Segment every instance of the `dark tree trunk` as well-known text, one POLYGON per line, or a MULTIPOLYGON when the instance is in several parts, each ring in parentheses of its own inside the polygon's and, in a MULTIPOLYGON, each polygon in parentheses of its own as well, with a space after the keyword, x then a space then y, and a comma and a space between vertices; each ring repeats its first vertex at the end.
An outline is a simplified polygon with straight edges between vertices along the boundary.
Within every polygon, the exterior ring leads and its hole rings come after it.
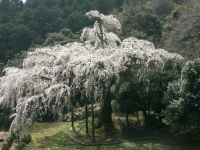
POLYGON ((95 142, 95 131, 94 118, 94 112, 93 101, 93 97, 92 100, 92 132, 93 142, 95 142))
POLYGON ((105 47, 104 46, 104 42, 103 35, 102 25, 103 21, 100 19, 98 20, 97 20, 100 31, 100 35, 98 35, 99 38, 101 42, 101 46, 105 47))
POLYGON ((162 125, 162 121, 163 117, 161 116, 159 116, 159 125, 162 125))
POLYGON ((85 98, 85 110, 86 124, 85 123, 86 130, 87 135, 88 133, 88 111, 87 102, 87 98, 85 98))
POLYGON ((72 103, 71 110, 72 108, 71 113, 71 126, 74 130, 74 114, 73 109, 74 111, 73 105, 72 103))
POLYGON ((144 109, 143 112, 144 119, 146 119, 147 113, 146 114, 146 109, 144 109))
POLYGON ((148 100, 148 115, 150 115, 150 100, 148 100))
POLYGON ((128 131, 129 129, 129 121, 127 107, 126 109, 126 127, 128 131))
POLYGON ((139 125, 141 126, 141 123, 140 123, 138 111, 136 111, 136 114, 139 125))
POLYGON ((144 104, 142 112, 143 112, 143 116, 145 120, 147 115, 147 114, 146 110, 147 112, 147 108, 146 104, 144 104))
POLYGON ((103 96, 104 99, 102 103, 101 104, 101 109, 100 114, 98 118, 97 126, 98 128, 102 126, 106 127, 104 128, 112 127, 113 125, 112 120, 112 116, 111 101, 110 94, 110 90, 109 88, 107 92, 104 91, 103 96))

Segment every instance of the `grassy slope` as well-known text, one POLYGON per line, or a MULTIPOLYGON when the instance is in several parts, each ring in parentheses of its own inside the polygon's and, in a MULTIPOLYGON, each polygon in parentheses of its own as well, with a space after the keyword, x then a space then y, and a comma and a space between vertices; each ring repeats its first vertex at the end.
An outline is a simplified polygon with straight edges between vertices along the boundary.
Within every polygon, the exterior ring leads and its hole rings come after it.
MULTIPOLYGON (((162 134, 162 133, 156 136, 155 132, 152 132, 152 137, 157 137, 153 140, 137 140, 129 142, 127 142, 119 144, 108 145, 92 146, 84 146, 76 143, 72 141, 68 138, 68 132, 70 128, 71 124, 70 122, 63 122, 59 123, 35 123, 33 127, 30 129, 32 137, 32 141, 29 145, 24 148, 27 150, 74 150, 78 149, 85 150, 108 150, 106 149, 113 150, 125 150, 123 149, 129 150, 133 149, 142 150, 148 149, 157 150, 172 150, 170 149, 177 150, 189 150, 187 149, 194 150, 198 150, 200 145, 186 138, 182 138, 174 136, 171 134, 162 134)), ((14 142, 12 148, 13 150, 17 143, 18 142, 14 142)))
POLYGON ((50 150, 70 150, 77 149, 88 150, 105 149, 122 150, 126 149, 126 150, 135 148, 136 149, 150 149, 148 148, 157 149, 171 149, 170 146, 164 145, 157 143, 157 141, 142 141, 128 142, 120 144, 109 145, 95 146, 85 146, 78 144, 74 142, 69 139, 67 134, 70 128, 71 123, 45 123, 39 124, 41 123, 36 124, 34 127, 35 132, 31 134, 33 139, 32 140, 31 144, 30 144, 24 149, 31 150, 45 150, 43 149, 50 150))

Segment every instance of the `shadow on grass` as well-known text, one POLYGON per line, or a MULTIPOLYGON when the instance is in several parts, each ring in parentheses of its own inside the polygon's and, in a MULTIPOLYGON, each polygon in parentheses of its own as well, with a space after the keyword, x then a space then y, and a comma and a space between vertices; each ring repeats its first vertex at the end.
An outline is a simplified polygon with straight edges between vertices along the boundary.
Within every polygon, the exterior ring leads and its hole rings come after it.
POLYGON ((78 144, 74 142, 69 139, 67 134, 61 131, 54 135, 53 136, 45 137, 42 139, 38 139, 37 141, 38 145, 37 147, 34 145, 30 145, 30 146, 26 148, 30 150, 34 149, 41 150, 45 149, 56 150, 72 150, 76 149, 85 150, 101 150, 105 149, 105 150, 109 149, 118 150, 125 150, 123 149, 130 150, 134 149, 139 150, 166 150, 172 150, 170 149, 177 150, 198 150, 199 148, 199 144, 195 143, 191 143, 190 139, 187 143, 187 138, 185 138, 181 140, 179 138, 181 137, 174 137, 169 135, 168 134, 169 138, 165 138, 161 135, 164 133, 158 133, 157 135, 158 137, 154 140, 131 140, 133 141, 118 144, 102 145, 89 146, 85 146, 78 144), (160 138, 160 139, 157 138, 161 137, 160 138))
MULTIPOLYGON (((85 146, 70 140, 67 133, 72 125, 68 122, 63 122, 61 123, 35 123, 33 129, 34 133, 32 134, 33 140, 30 144, 25 147, 26 150, 77 150, 75 149, 84 150, 106 150, 110 149, 111 150, 173 150, 199 150, 200 142, 195 141, 192 137, 185 135, 177 135, 170 133, 168 129, 156 130, 140 132, 136 132, 132 130, 125 132, 123 136, 129 136, 125 134, 130 134, 130 141, 118 144, 109 143, 109 145, 103 145, 85 146), (146 140, 139 137, 143 137, 142 133, 148 136, 147 137, 155 140, 146 140), (137 137, 138 139, 134 138, 137 137)), ((76 132, 82 131, 83 133, 84 123, 83 124, 79 124, 78 128, 76 132)), ((109 139, 104 138, 106 140, 115 141, 116 139, 115 135, 109 139)), ((109 136, 108 134, 103 136, 109 136)), ((96 138, 98 138, 98 134, 96 138)))

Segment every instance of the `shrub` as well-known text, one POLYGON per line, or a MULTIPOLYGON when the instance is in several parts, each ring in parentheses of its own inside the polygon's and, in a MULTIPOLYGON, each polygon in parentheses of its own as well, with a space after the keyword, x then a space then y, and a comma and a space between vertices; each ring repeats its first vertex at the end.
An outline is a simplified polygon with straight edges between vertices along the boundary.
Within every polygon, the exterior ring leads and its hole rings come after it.
POLYGON ((9 147, 7 143, 5 141, 2 146, 2 150, 9 150, 9 147))
POLYGON ((184 8, 183 6, 177 6, 172 12, 172 16, 174 19, 179 17, 181 15, 181 11, 185 9, 184 8))
POLYGON ((30 142, 31 142, 31 136, 32 135, 29 134, 25 135, 25 137, 21 139, 21 142, 25 142, 23 143, 27 144, 30 142))
POLYGON ((71 37, 72 39, 73 35, 73 34, 71 30, 69 29, 61 29, 60 32, 61 33, 66 36, 69 37, 71 37))
POLYGON ((13 142, 14 136, 13 134, 10 134, 5 141, 2 146, 2 150, 9 150, 9 149, 11 146, 13 142))
POLYGON ((31 135, 30 134, 26 134, 21 140, 17 146, 16 145, 15 150, 19 150, 23 149, 24 146, 30 142, 31 142, 31 135))
POLYGON ((15 150, 22 150, 25 145, 25 142, 20 142, 15 148, 15 150))
POLYGON ((155 2, 154 9, 155 13, 159 15, 167 15, 171 13, 171 12, 174 8, 174 3, 169 0, 156 0, 155 2))
POLYGON ((119 103, 115 100, 112 100, 111 103, 112 111, 115 112, 119 112, 120 111, 119 107, 120 107, 119 103))
POLYGON ((165 117, 171 124, 171 130, 175 132, 178 131, 178 132, 183 131, 194 131, 194 133, 199 134, 200 132, 200 100, 199 102, 200 96, 200 59, 198 58, 193 61, 188 61, 182 69, 181 76, 178 80, 168 84, 167 90, 164 95, 163 102, 166 106, 166 108, 163 112, 165 116, 165 117))

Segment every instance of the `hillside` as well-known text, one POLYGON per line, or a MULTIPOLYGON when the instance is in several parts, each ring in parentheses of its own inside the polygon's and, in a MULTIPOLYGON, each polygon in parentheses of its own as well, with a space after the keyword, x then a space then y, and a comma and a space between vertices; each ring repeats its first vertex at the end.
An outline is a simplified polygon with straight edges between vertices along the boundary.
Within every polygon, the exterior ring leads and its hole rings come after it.
POLYGON ((188 60, 190 60, 200 56, 200 13, 199 15, 200 7, 200 1, 196 1, 196 3, 192 4, 188 3, 182 6, 177 6, 177 8, 173 11, 172 15, 165 21, 168 23, 168 28, 163 34, 163 47, 170 51, 176 52, 180 54, 186 58, 188 60))
POLYGON ((200 1, 180 0, 154 0, 150 1, 147 1, 143 3, 134 3, 130 1, 123 5, 123 10, 116 15, 122 24, 123 28, 123 33, 121 37, 124 38, 124 37, 133 36, 140 39, 145 39, 150 41, 154 43, 156 47, 164 48, 168 51, 172 52, 176 52, 182 55, 187 60, 191 60, 195 58, 200 56, 200 44, 199 40, 200 34, 200 17, 199 13, 200 9, 200 1))
POLYGON ((125 38, 132 36, 140 39, 144 39, 153 42, 156 47, 163 48, 171 52, 177 52, 182 55, 188 60, 194 59, 200 55, 199 50, 200 45, 199 42, 200 17, 198 13, 200 8, 200 1, 182 0, 144 0, 140 1, 136 0, 88 0, 76 1, 65 0, 51 1, 47 0, 35 1, 28 0, 23 4, 21 0, 13 1, 4 0, 0 2, 0 65, 15 66, 21 68, 23 59, 26 55, 26 51, 32 51, 39 45, 47 45, 49 42, 49 37, 53 37, 50 42, 55 44, 58 43, 65 44, 71 41, 78 40, 82 29, 86 26, 91 26, 94 21, 90 21, 84 16, 87 11, 96 9, 105 14, 114 14, 121 23, 123 28, 120 38, 122 40, 125 38), (76 38, 72 37, 72 40, 68 39, 63 42, 64 36, 58 33, 63 29, 69 29, 74 33, 76 33, 76 38))

